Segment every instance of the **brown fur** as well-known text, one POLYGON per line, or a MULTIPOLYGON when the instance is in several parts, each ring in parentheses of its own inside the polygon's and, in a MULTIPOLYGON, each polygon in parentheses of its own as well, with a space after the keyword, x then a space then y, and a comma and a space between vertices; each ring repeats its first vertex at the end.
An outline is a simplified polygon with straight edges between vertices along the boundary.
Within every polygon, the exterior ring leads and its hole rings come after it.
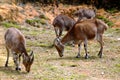
POLYGON ((81 21, 75 24, 75 26, 63 37, 62 42, 65 43, 67 39, 68 41, 69 39, 72 40, 70 39, 77 40, 85 40, 86 37, 88 40, 95 38, 96 33, 103 34, 104 31, 107 30, 108 26, 102 21, 98 19, 86 19, 88 20, 81 21), (105 25, 103 26, 98 26, 102 24, 103 24, 105 25))
POLYGON ((74 20, 71 18, 65 15, 61 14, 59 15, 53 20, 53 24, 55 31, 57 37, 60 37, 62 34, 63 30, 69 31, 73 26, 75 24, 75 20, 74 20))
POLYGON ((25 46, 25 37, 24 36, 18 29, 14 28, 9 28, 6 32, 4 37, 5 39, 5 44, 7 52, 7 58, 5 66, 7 67, 8 66, 9 54, 9 50, 11 50, 11 52, 13 55, 14 62, 16 66, 16 70, 20 70, 21 69, 20 66, 20 58, 22 54, 23 59, 23 63, 25 67, 27 72, 31 71, 30 70, 31 64, 33 63, 34 57, 33 53, 32 52, 29 56, 27 53, 25 46))
MULTIPOLYGON (((98 19, 89 19, 82 21, 78 22, 73 26, 71 30, 69 30, 69 32, 63 37, 61 41, 58 40, 57 42, 57 38, 55 41, 55 46, 58 46, 66 44, 66 43, 71 41, 75 41, 75 43, 79 45, 80 48, 81 43, 84 42, 84 45, 86 54, 85 58, 88 58, 87 49, 87 40, 90 40, 96 38, 99 43, 100 43, 101 47, 100 51, 98 55, 101 57, 102 57, 103 45, 102 36, 104 32, 108 27, 109 26, 102 21, 98 19), (56 43, 60 43, 60 45, 56 44, 56 43)), ((77 56, 78 58, 80 54, 80 49, 77 56)), ((62 53, 58 52, 60 53, 58 54, 64 54, 62 53)), ((61 48, 60 46, 59 48, 61 48)))
POLYGON ((76 11, 75 10, 74 15, 78 17, 78 21, 81 21, 83 19, 90 19, 95 18, 96 14, 96 10, 94 9, 80 9, 76 11))

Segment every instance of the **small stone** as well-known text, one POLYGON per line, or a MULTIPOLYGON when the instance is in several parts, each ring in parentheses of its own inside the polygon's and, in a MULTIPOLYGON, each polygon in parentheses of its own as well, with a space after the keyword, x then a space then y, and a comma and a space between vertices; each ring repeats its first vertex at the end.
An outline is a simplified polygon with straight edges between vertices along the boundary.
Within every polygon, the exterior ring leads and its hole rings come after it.
POLYGON ((117 38, 118 41, 120 41, 120 38, 117 38))
POLYGON ((104 75, 104 72, 101 72, 101 75, 104 75))

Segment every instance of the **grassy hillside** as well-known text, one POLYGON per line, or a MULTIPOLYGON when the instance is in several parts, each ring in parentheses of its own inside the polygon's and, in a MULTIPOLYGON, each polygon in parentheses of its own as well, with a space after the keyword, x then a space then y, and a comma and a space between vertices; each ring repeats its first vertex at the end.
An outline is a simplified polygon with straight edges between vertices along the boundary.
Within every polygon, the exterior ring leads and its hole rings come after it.
MULTIPOLYGON (((13 17, 10 17, 10 20, 8 20, 9 16, 7 15, 4 16, 8 16, 8 18, 5 18, 6 21, 1 22, 0 25, 0 54, 0 80, 119 80, 120 76, 120 25, 119 27, 120 23, 119 24, 120 18, 120 12, 116 13, 112 13, 112 14, 107 12, 103 9, 98 10, 97 13, 97 17, 100 19, 104 20, 110 27, 104 34, 103 41, 104 39, 104 44, 103 57, 99 58, 97 55, 99 51, 100 47, 99 43, 98 42, 93 40, 88 42, 88 51, 90 56, 88 59, 84 59, 85 54, 84 49, 82 44, 81 56, 79 59, 75 58, 78 52, 78 48, 76 44, 75 47, 68 45, 65 46, 64 57, 60 58, 57 52, 57 51, 53 45, 53 42, 55 38, 55 33, 52 25, 51 25, 53 20, 55 16, 61 13, 71 14, 72 12, 80 7, 80 8, 89 7, 86 5, 82 6, 82 5, 78 6, 64 5, 60 4, 59 8, 57 8, 57 9, 52 6, 44 7, 39 6, 39 4, 37 5, 31 6, 33 5, 27 5, 26 7, 21 5, 20 10, 21 11, 17 10, 19 14, 16 14, 16 17, 15 15, 11 13, 13 17), (25 36, 27 45, 26 43, 27 50, 28 52, 32 50, 33 50, 35 56, 35 60, 32 66, 31 71, 30 73, 26 73, 26 72, 22 63, 21 65, 22 69, 20 72, 16 71, 15 70, 15 66, 12 59, 12 55, 10 55, 9 66, 8 68, 4 67, 6 59, 6 54, 7 52, 5 48, 4 41, 4 34, 7 29, 12 26, 19 29, 25 36), (37 18, 35 16, 36 12, 40 14, 37 18), (17 21, 21 20, 21 24, 17 21), (23 15, 24 16, 19 16, 19 15, 23 15), (12 22, 11 20, 15 19, 12 22)), ((13 5, 14 6, 13 10, 18 8, 13 5)), ((66 33, 64 31, 63 37, 66 33)), ((1 7, 2 10, 6 9, 1 7)))
POLYGON ((19 72, 15 71, 15 66, 13 63, 12 56, 10 59, 9 63, 9 67, 7 68, 4 67, 5 62, 6 58, 6 51, 4 45, 3 35, 5 31, 8 28, 4 28, 0 27, 0 37, 1 35, 0 44, 0 80, 32 80, 57 80, 89 80, 119 80, 120 70, 120 40, 118 40, 120 36, 120 29, 114 28, 109 29, 105 32, 104 37, 104 49, 103 58, 100 59, 97 55, 100 46, 98 45, 100 44, 95 41, 90 41, 88 47, 89 54, 90 56, 88 60, 84 59, 84 54, 85 56, 84 50, 82 45, 82 54, 81 58, 77 59, 75 57, 77 54, 77 45, 74 47, 69 46, 65 46, 65 48, 64 57, 60 58, 55 48, 56 47, 52 47, 53 41, 55 37, 55 34, 53 28, 48 29, 44 27, 45 28, 39 27, 41 28, 31 27, 24 27, 24 29, 20 29, 22 33, 26 36, 27 42, 27 49, 28 51, 33 50, 35 55, 35 60, 32 66, 31 71, 30 73, 26 73, 24 69, 24 67, 21 63, 22 69, 23 70, 19 72))

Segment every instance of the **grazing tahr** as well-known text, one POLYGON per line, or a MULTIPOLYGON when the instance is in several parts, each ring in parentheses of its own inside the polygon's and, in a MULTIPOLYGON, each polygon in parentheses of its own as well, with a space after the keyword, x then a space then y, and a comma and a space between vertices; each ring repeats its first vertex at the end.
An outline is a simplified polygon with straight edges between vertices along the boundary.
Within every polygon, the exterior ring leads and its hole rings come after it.
POLYGON ((69 31, 73 26, 74 25, 76 21, 73 19, 65 15, 61 14, 59 15, 53 20, 53 24, 56 35, 56 37, 60 37, 62 34, 63 30, 69 31))
POLYGON ((101 59, 103 51, 103 34, 104 32, 108 27, 109 26, 102 21, 98 19, 88 19, 86 20, 85 20, 78 22, 73 26, 71 30, 69 30, 69 31, 61 40, 58 38, 57 37, 54 41, 54 44, 58 52, 60 57, 64 56, 63 55, 64 49, 64 45, 69 42, 72 41, 74 41, 77 45, 78 43, 78 53, 76 57, 77 58, 81 57, 80 56, 81 43, 84 42, 84 47, 86 55, 85 54, 85 59, 89 58, 88 57, 87 44, 88 40, 91 40, 95 38, 100 44, 101 47, 99 52, 98 55, 101 59))
POLYGON ((24 36, 18 29, 14 28, 9 28, 6 32, 4 36, 5 40, 5 44, 7 52, 7 59, 5 65, 6 68, 8 66, 9 56, 11 54, 9 54, 11 50, 12 56, 13 54, 13 59, 16 66, 16 70, 21 70, 20 65, 20 60, 22 59, 20 59, 22 55, 23 61, 23 65, 24 65, 27 72, 29 72, 32 64, 34 60, 34 55, 32 50, 29 56, 28 54, 25 47, 25 37, 24 36))
POLYGON ((96 11, 92 9, 79 9, 79 10, 74 12, 73 14, 76 16, 78 16, 78 22, 82 20, 83 19, 91 19, 96 17, 96 11))

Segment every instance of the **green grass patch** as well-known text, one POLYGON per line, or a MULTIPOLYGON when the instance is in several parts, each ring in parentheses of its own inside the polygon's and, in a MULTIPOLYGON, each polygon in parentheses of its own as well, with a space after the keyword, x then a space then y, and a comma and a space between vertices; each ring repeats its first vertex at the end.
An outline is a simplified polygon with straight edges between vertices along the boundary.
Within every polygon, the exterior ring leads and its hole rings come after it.
POLYGON ((51 44, 39 44, 40 47, 51 48, 54 46, 51 44))
POLYGON ((28 31, 28 28, 24 27, 22 27, 19 25, 15 23, 9 22, 2 22, 1 25, 6 28, 11 28, 12 27, 22 30, 28 31))
POLYGON ((119 64, 114 65, 120 69, 120 64, 119 64))
POLYGON ((47 24, 45 19, 27 19, 26 22, 27 23, 33 26, 38 26, 35 24, 39 24, 46 25, 47 24))
POLYGON ((107 35, 111 36, 120 37, 120 28, 110 28, 104 33, 107 35))
MULTIPOLYGON (((77 80, 75 79, 83 80, 87 79, 87 76, 85 75, 80 75, 74 74, 70 76, 70 80, 77 80)), ((65 79, 64 78, 64 80, 65 80, 65 79)), ((69 79, 68 78, 68 80, 69 80, 69 79)))
POLYGON ((51 20, 49 18, 44 15, 40 15, 39 17, 46 20, 51 20))
POLYGON ((120 71, 120 63, 116 64, 115 65, 114 72, 117 73, 119 73, 120 71))
POLYGON ((41 43, 37 41, 31 42, 33 41, 27 41, 27 45, 30 46, 39 47, 48 48, 52 48, 53 46, 50 42, 50 44, 45 43, 41 43))
POLYGON ((97 16, 97 18, 102 20, 106 22, 105 23, 109 24, 107 25, 111 27, 114 26, 114 23, 106 18, 102 16, 97 16))
POLYGON ((119 11, 115 8, 110 8, 112 9, 108 9, 107 12, 112 13, 110 14, 115 13, 119 11))
POLYGON ((6 28, 8 28, 12 27, 20 29, 22 27, 20 26, 19 25, 7 22, 3 22, 0 24, 6 28))
POLYGON ((27 47, 27 49, 26 47, 28 53, 29 51, 30 53, 31 49, 27 47))
POLYGON ((67 46, 66 45, 66 50, 72 50, 71 46, 70 48, 71 45, 67 46))
POLYGON ((31 31, 30 30, 29 35, 36 36, 39 34, 37 31, 31 31))

